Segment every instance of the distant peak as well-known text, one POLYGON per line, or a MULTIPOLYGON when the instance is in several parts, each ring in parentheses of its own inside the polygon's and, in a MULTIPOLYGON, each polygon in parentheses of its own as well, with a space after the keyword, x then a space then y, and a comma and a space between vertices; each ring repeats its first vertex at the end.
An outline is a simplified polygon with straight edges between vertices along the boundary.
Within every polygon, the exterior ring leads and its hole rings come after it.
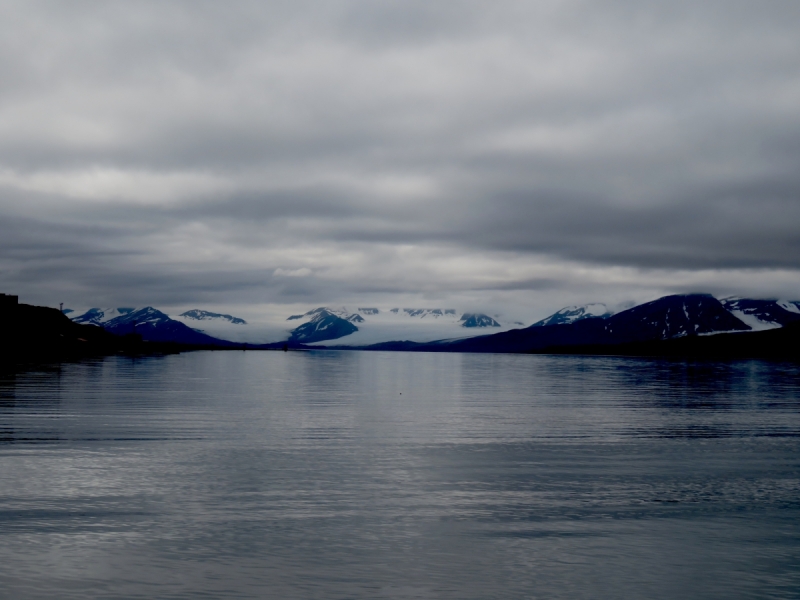
POLYGON ((131 307, 105 308, 93 307, 81 314, 72 314, 76 311, 71 311, 70 318, 74 322, 82 324, 91 324, 100 325, 117 318, 134 312, 136 309, 131 307))
POLYGON ((587 318, 607 318, 613 314, 604 303, 592 303, 587 305, 565 307, 546 318, 534 323, 533 327, 544 326, 569 324, 587 318))
POLYGON ((501 327, 500 323, 491 317, 481 313, 465 313, 461 316, 460 320, 462 324, 461 326, 466 328, 495 327, 501 327))
POLYGON ((227 321, 233 324, 247 324, 245 320, 228 314, 222 314, 198 309, 195 309, 184 312, 180 316, 190 319, 200 321, 211 320, 222 320, 227 321))
POLYGON ((312 317, 321 313, 329 313, 328 309, 325 307, 320 307, 310 310, 303 314, 297 315, 292 315, 286 319, 290 321, 302 319, 309 317, 312 317))

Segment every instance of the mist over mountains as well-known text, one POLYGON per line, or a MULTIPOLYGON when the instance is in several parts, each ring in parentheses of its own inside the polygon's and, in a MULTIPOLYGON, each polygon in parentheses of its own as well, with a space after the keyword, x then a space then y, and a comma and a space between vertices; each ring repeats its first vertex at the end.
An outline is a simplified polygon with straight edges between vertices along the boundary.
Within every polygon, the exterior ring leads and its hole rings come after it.
POLYGON ((343 307, 318 307, 301 314, 290 315, 281 321, 263 322, 249 322, 233 315, 195 309, 171 316, 152 307, 136 308, 95 308, 69 315, 77 323, 101 325, 108 331, 123 333, 135 330, 145 336, 162 341, 164 337, 174 336, 176 341, 184 343, 209 343, 196 341, 198 334, 233 343, 261 344, 287 341, 296 344, 314 344, 333 340, 352 346, 368 345, 400 338, 424 342, 438 339, 469 337, 471 332, 487 328, 500 331, 519 326, 519 321, 500 323, 496 318, 482 313, 461 312, 451 308, 398 308, 382 309, 374 307, 357 308, 353 311, 343 307))

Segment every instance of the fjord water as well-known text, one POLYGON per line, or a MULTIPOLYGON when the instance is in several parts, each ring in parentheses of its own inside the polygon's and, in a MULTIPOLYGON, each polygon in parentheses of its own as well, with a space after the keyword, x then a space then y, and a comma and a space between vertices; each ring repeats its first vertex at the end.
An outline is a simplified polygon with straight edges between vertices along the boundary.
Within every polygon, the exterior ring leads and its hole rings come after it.
POLYGON ((338 352, 197 352, 150 358, 113 357, 17 372, 0 377, 0 598, 783 598, 800 596, 800 365, 751 361, 716 363, 594 357, 338 352))

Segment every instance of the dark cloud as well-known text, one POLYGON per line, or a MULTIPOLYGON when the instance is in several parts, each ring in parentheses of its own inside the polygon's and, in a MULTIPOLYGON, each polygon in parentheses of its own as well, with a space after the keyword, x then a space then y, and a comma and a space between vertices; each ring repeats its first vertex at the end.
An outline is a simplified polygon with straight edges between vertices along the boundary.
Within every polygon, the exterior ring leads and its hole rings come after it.
POLYGON ((800 295, 800 112, 800 5, 792 1, 744 2, 622 1, 538 3, 534 2, 302 1, 291 2, 154 2, 116 3, 4 2, 0 14, 0 286, 40 301, 52 294, 77 302, 221 303, 324 302, 359 297, 438 294, 471 302, 548 303, 580 295, 592 300, 700 289, 800 295))

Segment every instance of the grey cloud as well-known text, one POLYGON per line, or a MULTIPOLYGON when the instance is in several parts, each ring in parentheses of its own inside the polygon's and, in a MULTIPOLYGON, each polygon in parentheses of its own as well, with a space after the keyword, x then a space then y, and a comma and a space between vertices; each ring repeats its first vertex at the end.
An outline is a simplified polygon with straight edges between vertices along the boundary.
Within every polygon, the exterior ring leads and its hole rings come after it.
POLYGON ((728 186, 710 190, 698 190, 651 205, 620 206, 611 201, 525 192, 493 199, 491 210, 483 211, 481 222, 466 225, 462 234, 466 238, 471 230, 473 243, 482 243, 491 248, 524 252, 552 252, 563 257, 596 263, 665 268, 744 268, 755 267, 800 268, 800 231, 796 225, 800 220, 800 185, 773 185, 769 181, 757 186, 747 185, 732 189, 728 186))
POLYGON ((800 271, 800 112, 800 40, 798 3, 624 1, 535 3, 512 0, 490 3, 315 1, 292 2, 156 2, 114 3, 6 2, 0 9, 0 214, 0 285, 44 293, 48 286, 79 296, 134 297, 172 303, 229 296, 253 302, 324 301, 353 294, 434 293, 484 294, 490 291, 575 289, 575 278, 507 270, 507 263, 570 264, 600 273, 604 268, 661 269, 664 291, 682 287, 677 271, 800 271), (436 249, 482 266, 446 271, 436 249), (275 277, 278 269, 309 269, 308 277, 275 277))

